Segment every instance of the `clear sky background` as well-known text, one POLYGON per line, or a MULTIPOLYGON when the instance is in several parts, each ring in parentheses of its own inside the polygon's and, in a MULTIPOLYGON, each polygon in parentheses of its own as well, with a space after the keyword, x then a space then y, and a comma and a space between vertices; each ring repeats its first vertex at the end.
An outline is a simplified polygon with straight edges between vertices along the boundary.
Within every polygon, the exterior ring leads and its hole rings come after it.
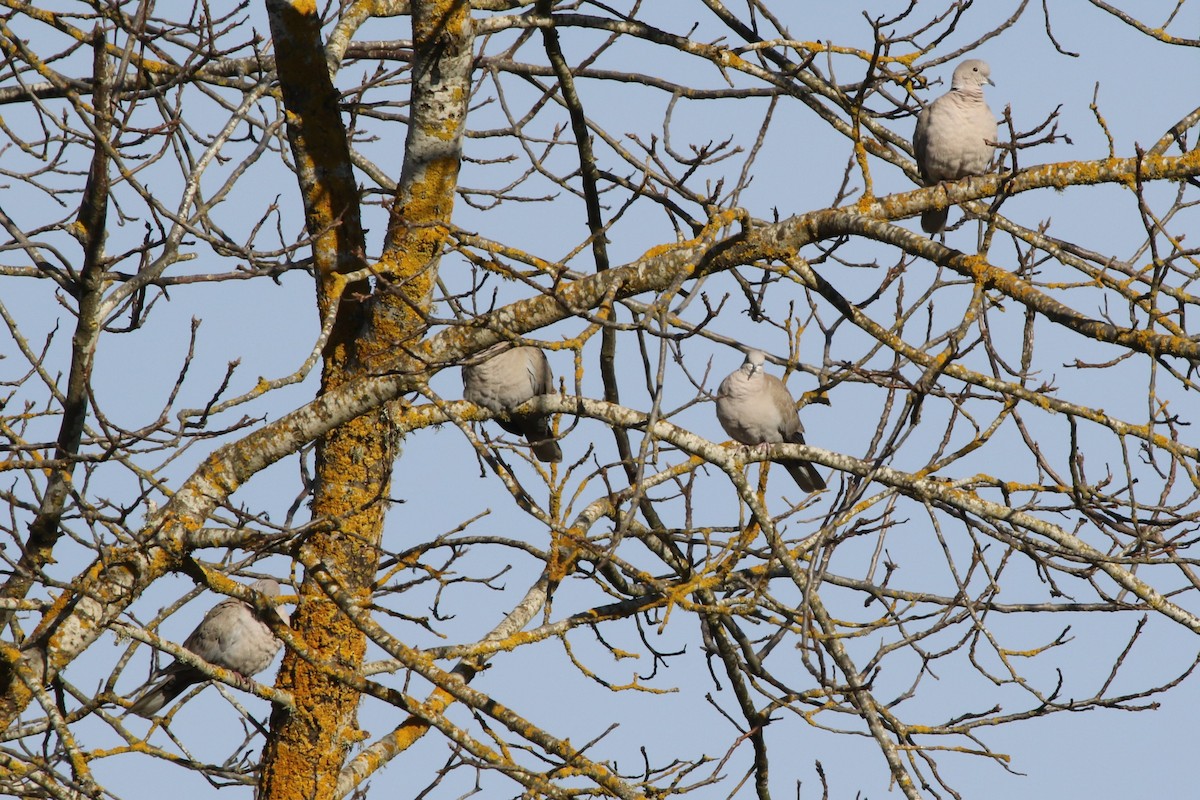
MULTIPOLYGON (((1017 130, 1029 130, 1059 108, 1059 133, 1071 138, 1021 152, 1022 164, 1107 157, 1109 142, 1090 105, 1095 99, 1119 157, 1149 146, 1196 104, 1197 50, 1154 43, 1083 0, 1048 2, 1054 36, 1072 58, 1057 52, 1038 8, 970 55, 988 60, 996 85, 985 94, 997 117, 1009 106, 1017 130)), ((241 360, 230 387, 237 393, 298 368, 318 333, 312 282, 299 271, 281 279, 173 288, 136 333, 105 337, 97 357, 96 404, 115 424, 134 429, 157 417, 187 356, 192 319, 200 320, 194 359, 176 407, 201 407, 224 377, 228 361, 241 360)), ((1010 755, 1009 772, 984 757, 940 753, 938 770, 965 798, 1194 797, 1190 731, 1200 691, 1190 678, 1160 698, 1156 711, 1059 714, 981 732, 993 751, 1010 755)), ((729 708, 727 681, 717 693, 699 649, 693 620, 680 615, 660 627, 644 626, 657 650, 689 652, 664 664, 646 685, 670 694, 616 693, 580 677, 554 641, 498 658, 475 686, 578 746, 619 724, 590 754, 636 772, 645 746, 658 764, 704 752, 719 760, 738 735, 703 697, 710 692, 729 708)), ((517 510, 494 476, 483 477, 468 440, 453 425, 408 436, 396 470, 384 546, 395 551, 451 530, 488 511, 465 530, 546 544, 546 532, 517 510)), ((750 171, 754 180, 736 201, 755 218, 768 220, 829 206, 841 185, 850 147, 796 100, 784 97, 750 171)), ((833 798, 898 796, 876 747, 866 736, 833 736, 781 711, 768 729, 775 797, 821 797, 815 762, 823 764, 833 798)), ((1020 666, 1042 691, 1052 691, 1061 670, 1068 697, 1095 693, 1141 617, 1130 615, 991 618, 991 625, 1013 650, 1043 646, 1070 625, 1067 645, 1020 666)), ((1029 227, 1048 220, 1055 235, 1127 259, 1143 238, 1133 195, 1115 186, 1026 193, 1006 203, 1005 214, 1029 227)), ((537 578, 541 564, 513 552, 506 560, 492 548, 468 557, 457 569, 497 575, 498 590, 475 586, 448 593, 437 638, 415 625, 389 621, 393 633, 414 646, 472 642, 484 635, 537 578)), ((550 259, 565 258, 588 235, 581 201, 535 176, 521 193, 558 195, 551 203, 507 204, 485 213, 460 202, 454 218, 459 226, 550 259)), ((1044 360, 1045 378, 1065 396, 1139 424, 1146 416, 1146 363, 1137 359, 1104 372, 1071 369, 1069 361, 1112 359, 1116 349, 1087 345, 1047 326, 1040 344, 1044 355, 1061 336, 1061 358, 1044 360)), ((1029 697, 1011 687, 995 688, 958 656, 921 681, 919 698, 899 707, 912 722, 939 720, 1001 704, 1014 711, 1030 707, 1029 697)), ((854 455, 862 453, 884 408, 875 388, 840 383, 825 404, 803 409, 810 444, 854 455)), ((590 117, 615 136, 660 137, 668 95, 637 85, 580 81, 580 94, 590 117)), ((246 235, 270 201, 282 207, 282 240, 300 237, 296 182, 279 164, 265 158, 216 216, 235 241, 246 235)), ((749 151, 768 106, 761 100, 679 103, 670 127, 673 148, 729 138, 749 151)), ((47 282, 3 277, 0 301, 32 343, 59 329, 48 351, 53 370, 65 370, 72 319, 47 282)), ((96 762, 97 775, 123 798, 210 796, 213 789, 197 775, 152 759, 128 756, 96 762)), ((1183 672, 1197 656, 1197 640, 1183 628, 1154 618, 1115 685, 1150 686, 1183 672)), ((876 16, 898 4, 779 3, 796 38, 870 48, 870 32, 859 7, 876 16)), ((886 542, 903 584, 947 593, 954 589, 926 517, 908 510, 886 542)), ((196 758, 224 759, 245 734, 234 710, 210 687, 178 714, 174 729, 196 758)), ((593 65, 600 69, 632 69, 709 89, 726 85, 711 66, 652 45, 629 43, 612 48, 593 65)), ((787 354, 787 334, 748 319, 737 283, 722 274, 703 287, 713 301, 730 298, 713 331, 780 356, 787 354)), ((373 778, 373 791, 389 797, 414 797, 449 755, 444 739, 432 734, 373 778)), ((631 624, 614 627, 615 644, 644 654, 639 660, 615 661, 583 630, 571 636, 576 656, 606 681, 620 685, 655 671, 631 624)), ((233 500, 281 522, 301 491, 295 456, 259 474, 233 500)), ((616 265, 672 239, 663 215, 644 202, 612 226, 609 253, 616 265)), ((460 183, 471 188, 498 188, 523 168, 485 162, 513 149, 511 143, 472 137, 460 183)), ((683 342, 683 366, 710 390, 743 359, 735 349, 696 337, 683 342)), ((854 243, 840 254, 883 264, 861 274, 832 263, 819 268, 856 300, 868 293, 895 256, 870 243, 854 243)), ((699 478, 695 515, 711 524, 735 525, 740 517, 735 492, 719 469, 699 478)), ((398 123, 360 121, 375 138, 355 146, 392 177, 400 173, 404 128, 398 123)), ((105 681, 127 646, 106 636, 69 669, 71 679, 86 690, 105 681)), ((955 473, 1032 474, 1024 447, 999 444, 955 466, 955 473)), ((1016 2, 976 3, 939 53, 971 41, 1011 14, 1016 2)), ((272 419, 312 399, 312 377, 225 416, 227 425, 243 414, 272 419)), ((698 41, 712 24, 701 5, 675 1, 650 9, 645 20, 682 35, 699 22, 698 41)), ((10 185, 0 201, 22 227, 66 214, 49 194, 16 196, 10 185)), ((611 436, 596 422, 580 421, 561 442, 569 464, 593 444, 610 460, 611 436)), ((184 576, 167 576, 133 608, 143 622, 194 587, 184 576)), ((823 342, 815 329, 802 336, 801 358, 809 367, 788 379, 795 394, 818 386, 823 342)), ((649 408, 635 343, 626 339, 621 355, 624 396, 632 407, 649 408)), ((567 581, 555 596, 554 619, 602 602, 589 583, 567 581)), ((205 593, 169 619, 160 632, 180 642, 217 598, 205 593)), ((672 421, 714 441, 725 440, 709 402, 682 411, 672 421)), ((469 124, 476 131, 500 126, 503 118, 490 83, 483 82, 469 124)), ((832 569, 861 577, 874 540, 839 545, 832 569)), ((1016 562, 1004 583, 1011 602, 1036 596, 1038 578, 1028 563, 1016 562)), ((93 492, 128 503, 136 487, 126 472, 105 470, 93 492)), ((1068 438, 1064 420, 1042 416, 1032 430, 1048 451, 1061 454, 1068 438)), ((398 723, 397 710, 367 701, 360 722, 374 739, 398 723)), ((901 659, 880 677, 879 697, 900 696, 917 676, 901 659)), ((913 183, 895 167, 872 160, 877 195, 910 190, 913 183)), ((676 408, 697 395, 678 365, 670 365, 664 408, 676 408)), ((211 450, 202 440, 162 470, 176 486, 211 450)), ((971 288, 941 293, 932 312, 936 326, 961 315, 971 288)), ((1098 440, 1089 452, 1089 474, 1122 469, 1117 445, 1098 440)), ((385 602, 413 616, 427 615, 434 595, 424 586, 385 602)), ((743 743, 730 762, 727 779, 695 796, 726 797, 750 761, 743 743)), ((822 521, 825 499, 786 521, 786 534, 798 539, 822 521)), ((574 63, 604 38, 599 32, 563 32, 567 59, 574 63)), ((8 338, 0 338, 0 381, 14 381, 27 370, 8 338)), ((407 39, 407 23, 399 19, 375 21, 360 32, 363 39, 407 39)), ((990 317, 994 337, 1019 336, 1024 313, 1015 307, 990 317)), ((70 582, 92 553, 78 546, 61 554, 54 575, 70 582)), ((772 656, 777 673, 793 661, 797 689, 809 680, 790 639, 772 656)), ((908 442, 893 466, 919 468, 938 442, 908 442)), ((1170 29, 1178 36, 1200 37, 1200 7, 1188 4, 1170 29)), ((737 179, 746 152, 704 171, 696 182, 737 179)), ((450 290, 462 290, 470 280, 463 259, 448 256, 441 270, 450 290)), ((584 394, 600 397, 596 339, 585 351, 584 394)), ((203 252, 169 274, 209 273, 232 268, 203 252)), ((476 775, 460 768, 432 796, 455 797, 473 787, 476 775)), ((132 692, 145 677, 149 657, 142 647, 118 685, 132 692)), ((935 278, 933 265, 917 262, 904 277, 912 297, 935 278)), ((113 226, 107 249, 116 252, 143 236, 141 225, 113 226)), ((1145 21, 1165 20, 1175 2, 1125 3, 1145 21)), ((773 511, 798 498, 780 471, 769 484, 773 511)), ((178 192, 178 174, 148 169, 144 180, 168 197, 178 192)), ((459 371, 446 369, 431 384, 446 399, 461 396, 459 371)), ((857 358, 870 344, 850 334, 840 337, 833 360, 857 358)), ((802 298, 798 287, 776 284, 769 303, 776 313, 802 298)), ((858 59, 838 56, 827 62, 843 82, 862 74, 858 59)), ((487 774, 482 797, 514 797, 517 785, 487 774)), ((80 735, 94 748, 115 737, 100 723, 84 723, 80 735)), ((970 223, 947 235, 950 246, 970 251, 977 227, 970 223)), ((579 332, 582 323, 570 320, 536 335, 550 342, 579 332)), ((365 219, 376 248, 385 229, 385 214, 375 206, 365 219)), ((549 356, 570 392, 573 367, 568 353, 549 356)), ((927 101, 946 89, 953 62, 929 73, 944 82, 921 93, 927 101)), ((507 100, 520 109, 534 91, 510 80, 507 100)), ((373 64, 347 66, 338 84, 354 86, 373 64)), ((278 558, 255 566, 285 578, 291 564, 278 558)), ((520 286, 494 286, 502 303, 525 295, 520 286)), ((497 54, 515 35, 502 34, 479 47, 497 54)), ((1083 313, 1100 314, 1099 294, 1092 306, 1075 293, 1072 302, 1083 313)), ((257 718, 266 718, 265 702, 237 695, 257 718)), ((580 508, 605 490, 594 480, 577 500, 580 508)), ((4 121, 19 130, 29 119, 10 106, 4 121)), ((913 118, 891 121, 894 132, 911 138, 913 118)), ((998 246, 992 263, 1016 264, 1011 250, 998 246)), ((947 411, 930 404, 930 437, 947 411)), ((1195 398, 1180 394, 1175 411, 1189 415, 1195 398)), ((257 3, 248 10, 260 32, 268 30, 257 3)), ((1174 186, 1149 191, 1152 202, 1170 199, 1174 186)), ((562 150, 551 162, 566 172, 571 151, 562 150)), ((968 541, 951 543, 960 558, 969 553, 968 541)), ((44 30, 25 24, 35 47, 44 30)), ((626 198, 613 192, 606 214, 626 198)), ((148 466, 168 456, 147 453, 148 466)), ((451 717, 472 726, 460 708, 451 717)), ((535 122, 546 131, 557 116, 535 122)), ((235 787, 221 796, 250 796, 235 787)))

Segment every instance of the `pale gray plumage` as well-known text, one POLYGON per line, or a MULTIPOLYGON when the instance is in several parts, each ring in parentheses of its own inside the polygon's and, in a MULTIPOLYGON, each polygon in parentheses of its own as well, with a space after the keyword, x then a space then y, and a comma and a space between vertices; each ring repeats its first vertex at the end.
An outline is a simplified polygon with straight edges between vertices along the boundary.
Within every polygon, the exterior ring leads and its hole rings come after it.
MULTIPOLYGON (((750 350, 742 366, 724 379, 718 390, 716 404, 717 417, 725 432, 735 440, 745 445, 758 445, 778 443, 805 444, 803 430, 793 397, 780 379, 764 371, 765 355, 762 350, 750 350)), ((801 489, 808 492, 824 489, 827 485, 810 462, 798 459, 778 459, 774 461, 786 469, 801 489)))
MULTIPOLYGON (((267 668, 283 644, 256 615, 253 608, 240 600, 230 597, 215 605, 183 643, 184 647, 210 663, 236 672, 248 678, 267 668)), ((142 717, 152 715, 192 685, 209 679, 200 670, 176 661, 157 674, 151 681, 158 681, 145 690, 129 709, 142 717)), ((261 579, 248 588, 271 597, 279 596, 279 583, 272 579, 261 579)), ((289 622, 288 613, 282 609, 276 609, 285 624, 289 622)))
MULTIPOLYGON (((973 58, 959 64, 954 71, 950 91, 931 102, 919 114, 913 140, 915 158, 926 185, 932 186, 942 181, 955 180, 984 173, 990 164, 995 148, 989 142, 997 139, 997 122, 984 98, 982 86, 992 84, 988 63, 973 58)), ((936 209, 922 213, 921 228, 928 233, 937 233, 945 229, 949 209, 936 209)))
POLYGON ((554 437, 548 416, 536 414, 512 414, 512 409, 537 396, 554 393, 553 376, 546 354, 539 348, 530 346, 507 347, 504 343, 483 351, 484 359, 481 363, 463 366, 464 399, 505 416, 496 420, 504 430, 524 437, 529 443, 536 458, 543 462, 558 462, 562 460, 562 452, 554 437))

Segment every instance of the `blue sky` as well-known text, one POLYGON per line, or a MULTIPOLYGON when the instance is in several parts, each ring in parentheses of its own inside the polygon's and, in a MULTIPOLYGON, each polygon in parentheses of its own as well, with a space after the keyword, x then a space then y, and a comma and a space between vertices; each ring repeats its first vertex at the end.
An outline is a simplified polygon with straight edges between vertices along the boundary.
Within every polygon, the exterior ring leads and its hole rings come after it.
MULTIPOLYGON (((1120 157, 1148 146, 1196 104, 1186 80, 1195 73, 1195 50, 1152 43, 1086 2, 1049 4, 1056 38, 1076 59, 1056 53, 1037 8, 970 55, 989 60, 996 85, 986 95, 997 116, 1009 106, 1018 129, 1027 130, 1061 107, 1059 132, 1071 138, 1022 152, 1022 164, 1106 157, 1109 143, 1091 108, 1094 96, 1120 157)), ((231 391, 294 371, 307 355, 318 329, 310 279, 298 272, 275 283, 266 280, 173 288, 137 333, 104 337, 97 358, 96 403, 116 423, 133 429, 156 418, 187 355, 192 318, 201 320, 192 366, 176 407, 201 407, 223 379, 228 361, 240 359, 231 391)), ((669 660, 646 685, 670 693, 612 692, 578 675, 560 644, 549 641, 497 659, 474 685, 577 745, 620 723, 590 754, 635 772, 644 746, 657 764, 703 752, 720 759, 739 735, 704 699, 707 692, 731 710, 727 681, 717 693, 698 647, 694 619, 681 613, 643 626, 657 649, 688 653, 669 660)), ((1162 697, 1157 712, 1061 714, 981 732, 992 750, 1011 755, 1013 775, 982 757, 939 753, 938 772, 966 798, 1116 796, 1146 792, 1147 770, 1112 766, 1154 764, 1154 793, 1177 798, 1194 791, 1185 748, 1198 689, 1190 679, 1162 697)), ((384 546, 398 551, 472 521, 465 534, 504 536, 545 547, 548 532, 517 510, 494 476, 482 477, 472 449, 457 428, 446 426, 407 437, 396 471, 384 546)), ((753 218, 768 219, 827 207, 840 187, 850 147, 794 98, 781 99, 739 202, 753 218)), ((1052 692, 1061 670, 1067 696, 1086 696, 1103 683, 1141 614, 991 616, 989 626, 1013 652, 1044 646, 1070 625, 1067 644, 1037 659, 1012 657, 1039 691, 1052 692)), ((821 796, 814 761, 824 764, 833 797, 878 797, 890 790, 886 767, 869 738, 831 735, 782 710, 768 730, 775 796, 821 796)), ((1144 237, 1132 193, 1114 186, 1032 192, 1008 201, 1004 213, 1028 228, 1049 220, 1051 233, 1118 258, 1131 258, 1144 237)), ((1117 352, 1040 324, 1037 369, 1062 397, 1144 424, 1150 375, 1145 359, 1132 359, 1103 372, 1070 368, 1075 358, 1100 362, 1117 352)), ((458 204, 458 226, 550 259, 566 258, 587 236, 581 201, 535 175, 519 192, 554 200, 507 204, 486 213, 458 204)), ((476 641, 538 577, 538 562, 499 547, 481 548, 456 567, 462 573, 503 573, 494 591, 474 584, 446 593, 438 639, 412 624, 388 622, 406 642, 429 645, 476 641)), ((900 504, 885 544, 898 584, 926 591, 953 592, 947 550, 961 566, 973 546, 964 529, 944 520, 947 552, 918 504, 900 504)), ((932 723, 997 704, 1012 712, 1032 706, 1029 693, 988 683, 958 652, 921 677, 918 696, 897 708, 908 723, 932 723)), ((829 403, 803 409, 810 444, 857 456, 867 449, 877 420, 890 413, 879 387, 846 381, 829 390, 829 403)), ((667 95, 645 87, 580 81, 587 114, 632 151, 662 131, 667 95)), ((842 328, 831 339, 829 359, 800 287, 782 281, 768 295, 772 314, 808 323, 799 348, 804 369, 788 379, 794 393, 810 390, 870 347, 867 337, 842 328)), ((669 131, 674 149, 729 138, 748 151, 768 108, 766 99, 679 103, 669 131)), ((266 158, 215 216, 232 237, 245 236, 269 204, 277 201, 285 214, 277 238, 285 243, 300 235, 294 180, 266 158)), ((49 359, 61 371, 73 322, 46 282, 4 276, 0 300, 35 344, 59 326, 49 359)), ((1114 684, 1127 690, 1171 679, 1196 657, 1195 639, 1173 623, 1154 618, 1114 684)), ((167 780, 184 798, 211 794, 198 775, 129 755, 97 762, 97 772, 121 797, 156 797, 167 780)), ((241 730, 234 713, 211 687, 179 713, 175 730, 199 758, 222 759, 241 730)), ((610 49, 594 66, 634 69, 709 89, 725 86, 723 75, 707 64, 641 43, 610 49)), ((870 32, 856 5, 819 1, 784 10, 795 37, 868 47, 870 32)), ((570 636, 575 656, 613 685, 651 674, 654 667, 631 622, 606 628, 604 637, 642 657, 616 661, 583 629, 570 636)), ((749 320, 738 284, 721 274, 703 286, 713 303, 729 298, 712 331, 784 357, 789 347, 785 331, 749 320)), ((608 233, 613 264, 626 263, 674 237, 663 213, 640 201, 608 233)), ((1031 458, 1010 423, 988 448, 953 465, 952 478, 987 472, 1011 480, 1036 480, 1031 458)), ((818 263, 817 270, 854 300, 866 298, 897 255, 872 243, 854 242, 839 254, 873 267, 818 263)), ((233 500, 280 522, 300 490, 296 457, 258 474, 233 500)), ((444 742, 432 735, 373 779, 376 791, 412 797, 449 754, 444 742)), ((693 514, 706 525, 735 525, 742 517, 732 486, 719 469, 698 477, 693 514)), ((471 138, 463 186, 502 187, 524 168, 484 161, 519 150, 506 141, 471 138)), ((739 351, 694 337, 682 344, 683 365, 710 390, 742 360, 739 351)), ((890 463, 918 469, 936 448, 951 418, 949 405, 930 401, 924 422, 890 463)), ((359 149, 392 176, 400 170, 402 125, 375 121, 359 149)), ((70 668, 70 679, 85 689, 105 680, 126 646, 105 638, 70 668)), ((1069 460, 1066 420, 1024 409, 1035 439, 1059 469, 1069 460)), ((313 378, 223 416, 226 425, 245 414, 272 419, 312 398, 313 378)), ((1018 357, 1024 310, 1009 301, 990 308, 987 321, 1006 358, 1018 357)), ((1015 3, 973 6, 939 53, 971 41, 1011 13, 1015 3)), ((601 424, 584 420, 562 440, 568 465, 594 444, 600 464, 613 459, 611 438, 601 424)), ((1005 572, 1001 600, 1034 602, 1046 592, 1029 563, 1016 556, 1005 572)), ((1121 469, 1120 441, 1083 425, 1090 477, 1121 469)), ((210 450, 202 440, 183 453, 148 453, 141 459, 177 485, 210 450)), ((622 338, 622 399, 634 408, 649 408, 636 343, 622 338)), ((14 195, 10 186, 3 206, 23 226, 39 225, 56 213, 48 195, 14 195)), ((928 312, 931 330, 951 327, 970 297, 968 286, 943 286, 928 312)), ((567 580, 555 596, 554 620, 606 601, 589 583, 567 580)), ((874 538, 839 543, 829 569, 861 578, 874 552, 874 538)), ((134 607, 143 622, 191 588, 190 580, 169 575, 134 607)), ((915 659, 901 655, 877 678, 880 698, 899 696, 918 678, 915 659)), ((772 669, 805 690, 812 684, 790 637, 771 656, 772 669)), ((683 410, 672 421, 716 442, 725 439, 707 402, 683 410)), ((162 634, 180 642, 216 598, 205 594, 163 624, 162 634)), ((713 27, 702 7, 673 5, 658 23, 679 34, 703 20, 697 39, 713 27)), ((127 471, 100 470, 95 493, 128 503, 137 488, 127 471)), ((471 129, 487 130, 503 123, 493 88, 485 83, 475 100, 471 129)), ((928 262, 915 262, 904 272, 905 304, 945 277, 928 262)), ((785 522, 785 536, 801 538, 823 521, 832 493, 785 522)), ((877 194, 907 191, 913 183, 892 165, 871 160, 877 194)), ((698 393, 671 361, 663 407, 681 407, 698 393)), ((360 723, 374 738, 397 723, 396 711, 367 701, 360 723)), ((414 616, 427 615, 434 596, 423 586, 386 603, 414 616)), ((1064 300, 1088 315, 1106 311, 1101 293, 1056 287, 1064 300)), ((725 797, 749 762, 744 742, 729 764, 726 780, 696 796, 725 797)), ((736 180, 745 152, 699 173, 693 185, 736 180)), ((827 599, 845 619, 872 618, 859 597, 829 589, 827 599)), ((55 576, 67 582, 82 568, 89 551, 71 545, 55 565, 55 576)), ((198 260, 177 265, 171 274, 208 273, 232 268, 200 247, 198 260)), ((583 392, 599 397, 596 338, 584 350, 583 392)), ((608 490, 597 479, 575 492, 581 473, 574 473, 564 496, 582 506, 608 490)), ((578 60, 602 35, 567 31, 562 36, 569 60, 578 60)), ((447 256, 441 274, 452 292, 470 280, 464 259, 447 256)), ((364 28, 362 39, 406 38, 402 21, 386 19, 364 28)), ((773 472, 767 492, 772 511, 782 512, 795 489, 773 472)), ((112 225, 109 253, 141 240, 141 224, 112 225)), ((170 198, 179 177, 165 168, 145 172, 146 183, 170 198)), ((458 370, 445 370, 430 385, 447 399, 461 396, 458 370)), ((13 380, 27 369, 4 339, 0 379, 13 380)), ((844 82, 862 72, 858 59, 841 55, 828 62, 844 82)), ((580 333, 585 324, 569 320, 537 334, 548 342, 580 333)), ((118 685, 133 691, 146 672, 144 647, 118 685)), ((520 110, 536 93, 509 79, 504 99, 520 110)), ((475 775, 452 771, 439 797, 470 789, 475 775)), ((977 228, 969 223, 946 237, 950 247, 971 249, 977 228)), ((1172 31, 1194 37, 1200 14, 1187 6, 1172 31)), ((386 219, 376 207, 365 216, 375 248, 381 243, 386 219)), ((1184 414, 1190 398, 1165 380, 1156 388, 1184 414)), ((921 93, 927 101, 945 89, 953 61, 928 73, 944 82, 921 93)), ((551 353, 554 370, 572 386, 570 354, 551 353)), ((1137 4, 1147 21, 1166 16, 1174 3, 1137 4)), ((999 242, 991 261, 1014 269, 1018 255, 999 242)), ((486 794, 514 795, 513 784, 489 774, 486 794)), ((347 66, 338 83, 350 87, 374 66, 347 66)), ((1079 280, 1052 262, 1041 267, 1043 280, 1079 280)), ((213 190, 236 165, 213 165, 205 184, 213 190)), ((681 502, 664 502, 669 524, 685 524, 681 502)), ((525 296, 519 284, 496 285, 501 302, 525 296)), ((969 440, 971 428, 958 417, 950 448, 969 440)), ((113 736, 98 725, 85 727, 89 747, 113 736)), ((573 150, 562 149, 548 163, 568 173, 573 150)), ((1175 187, 1151 188, 1150 201, 1167 206, 1175 187)), ((654 563, 626 543, 622 555, 654 571, 654 563)), ((258 567, 285 577, 290 565, 278 557, 258 567)), ((531 128, 546 134, 562 115, 539 116, 531 128)), ((904 117, 887 123, 900 136, 910 137, 913 121, 904 117)), ((598 143, 605 168, 631 172, 598 143)), ((890 631, 853 644, 869 655, 890 631)), ((879 319, 899 291, 895 286, 873 310, 879 319)), ((815 300, 816 314, 829 325, 837 312, 815 300)), ((927 317, 916 315, 909 329, 918 344, 927 317)), ((621 206, 627 194, 607 194, 606 214, 621 206)), ((261 700, 239 697, 260 718, 267 712, 261 700)), ((495 54, 513 37, 505 33, 485 46, 495 54)), ((1194 210, 1174 221, 1181 231, 1196 220, 1194 210)), ((451 718, 474 729, 468 714, 457 708, 451 718)), ((269 225, 259 239, 265 249, 277 236, 269 225)), ((546 488, 533 480, 535 500, 546 501, 546 488)), ((979 369, 987 360, 975 351, 966 362, 979 369)), ((870 363, 881 370, 891 363, 885 352, 870 363)), ((5 122, 28 123, 10 106, 5 122)), ((380 94, 395 100, 404 87, 388 87, 380 94)), ((1044 516, 1068 528, 1073 516, 1044 516)), ((980 403, 984 425, 997 410, 980 403)), ((586 254, 571 265, 588 271, 586 254)), ((211 125, 224 120, 213 103, 211 125)))

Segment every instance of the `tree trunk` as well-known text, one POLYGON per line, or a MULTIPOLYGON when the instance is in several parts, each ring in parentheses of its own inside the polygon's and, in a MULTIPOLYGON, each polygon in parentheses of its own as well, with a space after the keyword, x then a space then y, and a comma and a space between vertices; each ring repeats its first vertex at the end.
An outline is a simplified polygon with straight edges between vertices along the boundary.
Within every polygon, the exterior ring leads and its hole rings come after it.
MULTIPOLYGON (((322 668, 322 663, 357 671, 365 653, 365 635, 328 597, 320 583, 333 580, 354 599, 369 602, 388 499, 396 447, 388 405, 337 428, 317 443, 312 515, 329 523, 303 543, 305 563, 323 565, 305 573, 293 625, 307 652, 288 651, 277 684, 294 695, 295 711, 276 710, 262 768, 261 798, 331 798, 350 746, 358 740, 356 717, 359 694, 322 668)), ((422 334, 455 196, 473 57, 469 7, 465 2, 414 3, 414 75, 411 123, 405 144, 405 159, 374 291, 364 303, 353 298, 368 295, 368 286, 357 284, 346 292, 323 362, 323 392, 370 373, 380 358, 414 343, 422 334)), ((297 164, 325 164, 327 169, 299 170, 318 270, 318 308, 324 314, 336 303, 329 275, 359 266, 365 249, 345 134, 324 56, 315 8, 270 3, 280 79, 293 120, 289 133, 297 164)))

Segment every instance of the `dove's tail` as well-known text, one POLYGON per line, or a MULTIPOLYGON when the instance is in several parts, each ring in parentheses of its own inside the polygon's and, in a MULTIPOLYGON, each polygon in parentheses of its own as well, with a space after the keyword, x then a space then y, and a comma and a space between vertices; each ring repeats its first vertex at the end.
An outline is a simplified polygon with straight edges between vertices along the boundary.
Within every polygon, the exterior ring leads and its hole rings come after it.
POLYGON ((540 462, 562 462, 562 453, 560 447, 555 438, 550 425, 549 417, 541 416, 510 415, 509 419, 496 418, 496 420, 504 430, 510 433, 523 436, 531 446, 533 454, 540 462))
POLYGON ((529 443, 535 457, 542 462, 562 462, 562 451, 552 432, 548 417, 525 418, 522 433, 529 443))
POLYGON ((813 465, 806 461, 798 461, 794 462, 781 462, 789 474, 801 489, 806 492, 813 492, 825 489, 826 484, 813 465))
POLYGON ((129 710, 133 714, 144 717, 149 717, 158 711, 178 696, 197 681, 185 671, 180 671, 169 675, 146 690, 132 705, 129 710))
POLYGON ((940 233, 946 226, 948 219, 949 209, 934 209, 923 213, 921 217, 921 227, 926 233, 933 234, 940 233))

